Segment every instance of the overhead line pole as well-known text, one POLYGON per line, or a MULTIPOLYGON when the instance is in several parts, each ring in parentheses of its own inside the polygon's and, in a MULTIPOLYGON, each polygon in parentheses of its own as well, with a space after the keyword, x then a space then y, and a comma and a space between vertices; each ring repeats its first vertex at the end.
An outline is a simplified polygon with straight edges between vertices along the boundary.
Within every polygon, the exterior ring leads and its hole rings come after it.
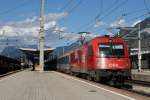
MULTIPOLYGON (((138 32, 138 38, 137 36, 138 42, 138 71, 141 72, 142 70, 142 54, 141 51, 142 53, 141 48, 141 39, 142 41, 141 37, 141 33, 140 29, 141 31, 140 24, 139 22, 138 27, 139 28, 135 28, 138 32)), ((129 28, 131 28, 130 26, 129 28)), ((120 29, 119 27, 118 29, 120 29)), ((134 39, 136 39, 135 37, 134 39)), ((128 29, 128 28, 127 27, 127 29, 128 29)), ((131 33, 132 33, 132 32, 131 31, 131 33)))
POLYGON ((41 0, 41 10, 40 23, 40 27, 39 40, 40 53, 39 58, 40 58, 39 61, 39 65, 40 63, 39 67, 39 71, 43 71, 44 67, 44 0, 41 0))
POLYGON ((140 26, 140 22, 138 25, 138 71, 141 72, 141 61, 142 57, 141 52, 141 39, 140 26))

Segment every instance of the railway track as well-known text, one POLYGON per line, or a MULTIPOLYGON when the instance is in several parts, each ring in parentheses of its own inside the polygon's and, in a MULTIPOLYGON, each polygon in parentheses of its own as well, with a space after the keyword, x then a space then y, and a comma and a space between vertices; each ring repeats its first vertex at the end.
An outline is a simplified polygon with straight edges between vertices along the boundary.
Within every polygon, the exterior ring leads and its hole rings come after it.
POLYGON ((133 80, 129 80, 125 82, 127 82, 127 83, 139 85, 147 87, 150 87, 150 82, 143 81, 133 80))
POLYGON ((24 70, 26 69, 19 69, 21 70, 17 70, 5 73, 6 74, 0 74, 0 79, 13 74, 24 70))
POLYGON ((139 81, 135 80, 129 80, 131 81, 127 81, 126 80, 125 85, 122 89, 132 92, 139 94, 148 96, 149 98, 150 96, 150 83, 148 82, 139 81), (133 88, 127 88, 131 86, 133 88))
POLYGON ((16 70, 18 71, 13 71, 5 73, 6 74, 1 74, 0 76, 0 80, 2 78, 10 75, 18 72, 22 70, 16 70))

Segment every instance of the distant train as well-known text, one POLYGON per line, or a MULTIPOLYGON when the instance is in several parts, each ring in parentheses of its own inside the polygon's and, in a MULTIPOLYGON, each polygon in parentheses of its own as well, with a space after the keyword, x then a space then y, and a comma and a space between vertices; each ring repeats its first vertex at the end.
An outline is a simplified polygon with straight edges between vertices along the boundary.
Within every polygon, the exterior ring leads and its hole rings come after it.
POLYGON ((104 81, 112 85, 116 85, 119 86, 123 84, 126 79, 130 79, 131 77, 131 66, 130 62, 129 55, 128 47, 123 39, 118 37, 108 37, 102 36, 104 37, 97 37, 85 43, 79 47, 75 49, 72 49, 69 53, 65 54, 62 56, 58 57, 58 60, 57 69, 60 71, 66 72, 71 74, 72 75, 78 75, 88 79, 89 80, 100 81, 104 81))
POLYGON ((7 57, 0 55, 0 74, 2 74, 12 71, 16 70, 21 69, 21 65, 20 67, 21 62, 15 59, 7 57))

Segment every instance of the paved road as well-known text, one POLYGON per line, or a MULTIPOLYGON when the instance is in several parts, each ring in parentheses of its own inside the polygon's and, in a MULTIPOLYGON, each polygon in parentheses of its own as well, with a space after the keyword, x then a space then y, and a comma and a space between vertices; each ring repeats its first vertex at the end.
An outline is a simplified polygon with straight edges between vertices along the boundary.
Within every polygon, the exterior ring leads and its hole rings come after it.
POLYGON ((102 89, 95 87, 91 85, 86 84, 83 82, 77 81, 60 74, 56 72, 42 72, 44 73, 29 71, 24 71, 15 74, 9 77, 4 78, 0 80, 0 100, 129 100, 133 99, 129 97, 129 98, 123 95, 119 95, 116 93, 110 91, 106 91, 102 89))

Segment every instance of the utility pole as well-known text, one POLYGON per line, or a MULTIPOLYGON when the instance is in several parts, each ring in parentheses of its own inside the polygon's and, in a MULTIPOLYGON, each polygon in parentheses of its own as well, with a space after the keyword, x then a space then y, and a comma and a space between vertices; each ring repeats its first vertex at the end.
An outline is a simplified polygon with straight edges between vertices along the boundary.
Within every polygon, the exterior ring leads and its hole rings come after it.
POLYGON ((40 23, 40 27, 39 40, 40 53, 39 58, 40 58, 39 61, 39 71, 43 71, 44 67, 44 0, 41 0, 41 10, 40 23))
POLYGON ((63 56, 65 52, 64 46, 63 49, 63 56))
POLYGON ((140 22, 138 25, 138 71, 141 72, 141 58, 142 60, 141 51, 141 39, 140 26, 140 22))

